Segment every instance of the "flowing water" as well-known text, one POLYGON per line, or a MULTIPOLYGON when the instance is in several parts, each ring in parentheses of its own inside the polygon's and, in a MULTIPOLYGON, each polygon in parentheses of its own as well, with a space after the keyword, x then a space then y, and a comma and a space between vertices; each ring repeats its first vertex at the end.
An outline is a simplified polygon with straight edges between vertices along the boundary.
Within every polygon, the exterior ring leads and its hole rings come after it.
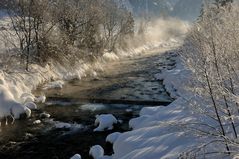
POLYGON ((129 131, 128 122, 131 118, 137 117, 139 112, 143 107, 152 106, 168 105, 172 100, 163 85, 163 81, 157 81, 153 75, 160 72, 164 69, 173 69, 175 66, 175 61, 170 58, 176 54, 163 50, 154 50, 146 54, 135 57, 109 63, 104 65, 104 71, 100 72, 97 77, 87 77, 80 80, 73 80, 66 83, 62 89, 43 90, 40 88, 34 92, 37 94, 45 93, 47 97, 47 102, 39 106, 39 110, 34 111, 31 119, 16 121, 14 125, 10 125, 3 127, 0 136, 0 158, 9 159, 17 158, 24 159, 36 159, 40 158, 65 159, 69 158, 76 153, 80 153, 84 159, 90 158, 88 153, 91 146, 99 144, 105 149, 105 154, 109 155, 113 154, 112 145, 105 142, 106 136, 111 133, 116 132, 122 132, 129 131), (114 130, 109 130, 102 132, 93 132, 95 117, 98 114, 113 114, 120 122, 114 126, 114 130), (46 118, 42 113, 49 113, 52 117, 46 118), (33 123, 40 118, 41 123, 33 123))

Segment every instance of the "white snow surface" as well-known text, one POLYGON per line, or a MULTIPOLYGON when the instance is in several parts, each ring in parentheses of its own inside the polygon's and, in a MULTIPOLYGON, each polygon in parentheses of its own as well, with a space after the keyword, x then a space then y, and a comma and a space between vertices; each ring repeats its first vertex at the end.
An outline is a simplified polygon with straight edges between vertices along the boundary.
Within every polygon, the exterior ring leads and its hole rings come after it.
MULTIPOLYGON (((113 159, 158 159, 160 158, 165 159, 178 158, 180 154, 189 150, 202 143, 203 143, 203 139, 195 136, 187 130, 183 128, 184 124, 189 125, 192 123, 196 123, 200 120, 207 122, 211 121, 205 118, 201 119, 199 114, 195 114, 189 107, 189 103, 187 101, 191 99, 193 95, 188 92, 184 89, 186 85, 188 80, 190 80, 191 75, 190 71, 185 68, 179 56, 178 57, 174 57, 176 61, 176 68, 172 70, 165 70, 160 74, 155 75, 156 79, 164 80, 164 83, 168 92, 170 92, 172 97, 177 98, 169 106, 165 107, 161 106, 155 107, 151 107, 143 108, 140 112, 140 117, 130 120, 129 125, 134 130, 127 132, 118 135, 116 141, 114 141, 113 148, 114 150, 113 159)), ((207 141, 211 141, 208 138, 207 141)), ((217 146, 214 148, 218 148, 217 146)))
POLYGON ((69 159, 81 159, 81 155, 80 154, 76 154, 69 159))
POLYGON ((113 128, 113 124, 116 124, 118 122, 116 118, 111 114, 102 114, 100 115, 96 115, 95 125, 98 125, 98 127, 93 130, 96 131, 104 131, 105 129, 110 130, 114 129, 113 128))

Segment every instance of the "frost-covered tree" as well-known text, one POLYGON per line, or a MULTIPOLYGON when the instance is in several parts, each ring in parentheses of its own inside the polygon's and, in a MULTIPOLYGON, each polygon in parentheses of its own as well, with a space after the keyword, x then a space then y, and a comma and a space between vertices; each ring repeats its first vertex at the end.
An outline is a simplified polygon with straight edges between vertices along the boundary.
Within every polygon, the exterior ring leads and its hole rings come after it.
MULTIPOLYGON (((237 99, 239 95, 239 80, 238 76, 239 66, 238 62, 239 58, 238 54, 239 44, 238 46, 239 38, 239 33, 238 29, 239 24, 237 19, 239 14, 237 5, 234 5, 230 10, 226 10, 216 5, 211 4, 204 7, 204 13, 191 31, 185 43, 183 56, 187 65, 192 71, 195 78, 192 83, 192 87, 190 89, 195 95, 201 99, 200 101, 192 101, 194 111, 201 113, 207 118, 211 119, 211 125, 204 126, 203 128, 198 127, 196 130, 206 136, 211 136, 213 141, 209 144, 216 142, 224 143, 225 147, 224 153, 230 154, 239 149, 237 141, 239 131, 237 127, 239 123, 239 107, 237 99)), ((216 153, 222 153, 221 151, 216 153)))

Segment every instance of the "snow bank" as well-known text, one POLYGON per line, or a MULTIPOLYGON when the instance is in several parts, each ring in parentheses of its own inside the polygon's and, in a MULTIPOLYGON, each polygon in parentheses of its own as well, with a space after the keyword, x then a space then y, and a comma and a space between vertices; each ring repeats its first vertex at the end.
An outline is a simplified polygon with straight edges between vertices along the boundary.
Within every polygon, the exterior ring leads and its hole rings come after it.
POLYGON ((186 70, 181 61, 179 57, 175 57, 176 63, 176 68, 172 70, 163 70, 162 74, 157 74, 155 77, 159 80, 163 80, 166 88, 176 100, 167 107, 151 107, 143 108, 140 112, 140 117, 130 120, 129 124, 133 129, 132 131, 126 132, 119 135, 113 146, 114 152, 113 159, 144 159, 148 158, 152 159, 167 158, 178 158, 180 154, 195 146, 196 144, 200 144, 200 140, 196 137, 187 132, 183 127, 184 124, 197 122, 199 118, 199 115, 193 113, 188 107, 188 103, 186 99, 191 98, 189 93, 183 89, 187 83, 187 80, 190 80, 190 71, 186 70))
POLYGON ((98 125, 98 127, 93 130, 96 131, 104 131, 105 129, 110 130, 114 129, 113 128, 113 124, 116 124, 118 122, 116 118, 111 114, 102 114, 100 115, 96 115, 95 125, 98 125))
POLYGON ((185 69, 183 65, 183 63, 180 58, 174 58, 174 61, 175 59, 177 65, 175 69, 171 70, 166 70, 168 69, 163 70, 162 73, 156 74, 155 77, 158 80, 163 80, 163 84, 164 84, 167 91, 170 92, 170 96, 173 98, 177 98, 181 96, 182 95, 184 95, 185 98, 188 94, 190 97, 190 93, 189 95, 188 92, 183 89, 183 86, 186 86, 187 83, 190 79, 191 74, 190 70, 185 69))

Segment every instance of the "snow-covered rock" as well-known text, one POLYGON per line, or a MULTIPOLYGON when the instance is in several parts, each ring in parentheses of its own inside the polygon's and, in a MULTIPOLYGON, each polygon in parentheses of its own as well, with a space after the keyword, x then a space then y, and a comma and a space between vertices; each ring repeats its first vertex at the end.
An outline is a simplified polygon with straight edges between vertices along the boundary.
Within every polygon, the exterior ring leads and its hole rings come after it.
POLYGON ((46 118, 50 118, 51 115, 45 112, 44 112, 40 114, 40 118, 44 118, 42 119, 46 118))
POLYGON ((94 145, 96 146, 92 146, 90 149, 89 154, 90 155, 95 159, 99 159, 104 156, 104 149, 99 145, 94 145))
POLYGON ((95 125, 98 125, 98 127, 93 130, 96 131, 104 131, 105 129, 110 130, 114 129, 113 128, 113 124, 116 124, 118 122, 116 118, 111 114, 102 114, 100 115, 96 115, 95 125))
POLYGON ((41 120, 36 120, 32 123, 36 125, 41 123, 41 120))
POLYGON ((118 132, 114 132, 116 133, 113 133, 107 136, 106 141, 107 142, 112 143, 113 144, 118 138, 122 133, 118 132))
POLYGON ((69 159, 81 159, 81 155, 80 154, 76 154, 69 159))
POLYGON ((28 102, 23 105, 25 106, 31 110, 33 110, 37 109, 37 105, 35 103, 31 102, 28 102))

